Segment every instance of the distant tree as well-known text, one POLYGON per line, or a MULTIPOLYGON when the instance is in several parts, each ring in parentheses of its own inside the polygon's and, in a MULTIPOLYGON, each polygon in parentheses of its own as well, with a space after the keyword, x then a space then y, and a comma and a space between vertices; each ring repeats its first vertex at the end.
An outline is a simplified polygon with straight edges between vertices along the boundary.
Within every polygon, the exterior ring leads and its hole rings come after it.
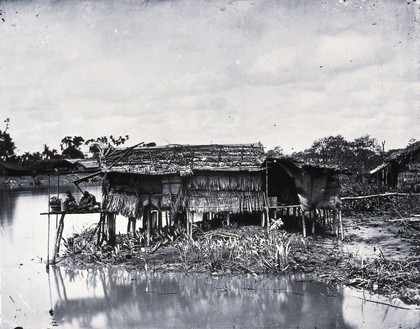
POLYGON ((353 142, 349 143, 351 148, 353 157, 348 165, 347 166, 360 173, 364 173, 378 166, 382 161, 382 150, 376 139, 368 135, 365 135, 358 138, 355 138, 353 142))
POLYGON ((115 138, 113 137, 115 136, 111 135, 109 137, 105 136, 98 137, 94 139, 89 139, 85 141, 85 145, 89 146, 89 152, 91 152, 95 158, 98 158, 102 152, 106 149, 110 147, 117 147, 122 145, 127 141, 129 140, 129 135, 121 136, 117 137, 119 138, 115 138))
POLYGON ((350 148, 349 147, 349 142, 345 140, 341 134, 336 136, 331 136, 322 138, 314 141, 311 147, 303 152, 303 156, 305 159, 315 163, 320 163, 334 165, 342 165, 348 161, 350 148))
POLYGON ((315 141, 314 141, 311 147, 305 151, 292 154, 296 157, 309 162, 331 165, 336 165, 360 173, 365 173, 380 164, 382 160, 382 155, 381 148, 375 139, 368 135, 366 135, 356 138, 352 141, 348 141, 340 135, 321 138, 315 141))
POLYGON ((38 160, 42 160, 42 154, 39 152, 29 153, 31 152, 26 152, 20 156, 20 161, 23 162, 28 162, 38 160))
POLYGON ((62 152, 63 157, 68 158, 76 159, 79 158, 84 158, 84 155, 80 148, 83 144, 84 140, 81 136, 65 136, 61 141, 60 145, 62 152))
POLYGON ((266 155, 269 157, 278 157, 283 155, 284 153, 283 148, 280 146, 275 146, 273 149, 269 150, 268 150, 266 155))
POLYGON ((10 122, 10 120, 11 119, 7 118, 3 121, 6 125, 4 131, 0 131, 0 160, 5 161, 9 160, 10 158, 14 156, 15 145, 9 133, 7 132, 9 128, 10 122))
POLYGON ((55 159, 59 158, 60 157, 57 150, 56 149, 52 149, 52 151, 45 143, 44 145, 44 149, 42 153, 42 157, 44 160, 55 159))

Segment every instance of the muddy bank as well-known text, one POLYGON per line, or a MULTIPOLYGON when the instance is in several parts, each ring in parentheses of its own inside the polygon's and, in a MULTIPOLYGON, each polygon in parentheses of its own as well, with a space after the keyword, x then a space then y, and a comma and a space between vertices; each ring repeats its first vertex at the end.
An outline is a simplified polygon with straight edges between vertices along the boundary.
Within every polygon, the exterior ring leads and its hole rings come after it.
POLYGON ((119 234, 115 247, 104 245, 96 248, 93 230, 88 230, 64 242, 67 248, 60 264, 77 268, 118 265, 129 269, 144 269, 167 272, 174 271, 207 273, 214 276, 234 275, 247 273, 252 275, 305 273, 309 280, 352 286, 392 298, 398 298, 408 304, 420 305, 420 223, 416 217, 395 219, 380 217, 359 216, 344 218, 345 226, 345 238, 342 242, 327 232, 305 238, 299 234, 276 229, 268 236, 266 230, 258 226, 248 226, 223 228, 207 232, 196 229, 192 240, 188 239, 181 228, 163 228, 158 230, 150 247, 143 247, 144 239, 139 231, 136 235, 119 234))

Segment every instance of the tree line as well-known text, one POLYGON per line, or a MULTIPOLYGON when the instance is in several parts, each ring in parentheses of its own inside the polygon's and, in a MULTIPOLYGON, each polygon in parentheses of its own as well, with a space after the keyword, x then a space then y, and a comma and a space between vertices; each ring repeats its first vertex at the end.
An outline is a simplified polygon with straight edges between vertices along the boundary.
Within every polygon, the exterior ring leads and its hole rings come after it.
POLYGON ((41 160, 68 159, 82 159, 86 157, 82 150, 82 146, 87 146, 89 151, 93 157, 97 157, 102 150, 111 147, 117 147, 122 145, 129 140, 129 135, 115 137, 112 135, 86 139, 80 136, 65 136, 60 142, 60 150, 51 148, 46 144, 43 145, 43 152, 26 152, 21 155, 15 154, 16 147, 8 131, 10 127, 10 118, 4 119, 5 129, 0 131, 0 161, 4 161, 18 163, 24 163, 41 160))
MULTIPOLYGON (((367 134, 350 141, 345 139, 342 135, 323 137, 313 142, 311 147, 303 151, 293 153, 292 157, 305 161, 307 163, 340 167, 356 173, 365 173, 381 164, 384 160, 393 150, 385 152, 385 141, 380 146, 376 139, 367 134)), ((0 131, 0 161, 5 161, 23 163, 38 160, 69 159, 83 159, 85 156, 81 149, 83 146, 87 146, 93 157, 97 157, 101 151, 109 147, 117 147, 122 145, 130 139, 128 135, 115 137, 111 135, 87 139, 80 136, 65 136, 60 143, 60 150, 52 149, 44 143, 42 152, 26 152, 21 155, 16 155, 15 152, 16 147, 9 133, 10 119, 8 118, 4 121, 5 125, 5 129, 0 131)), ((283 150, 281 146, 277 146, 267 152, 267 156, 283 156, 283 150)), ((412 138, 408 144, 415 142, 412 138)))

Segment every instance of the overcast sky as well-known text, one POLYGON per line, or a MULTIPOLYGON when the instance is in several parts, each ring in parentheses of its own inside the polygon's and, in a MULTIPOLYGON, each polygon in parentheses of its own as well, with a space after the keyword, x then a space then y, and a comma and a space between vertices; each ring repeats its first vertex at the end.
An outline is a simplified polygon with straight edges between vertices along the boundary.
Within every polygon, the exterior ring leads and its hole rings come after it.
POLYGON ((273 0, 227 1, 121 1, 34 1, 0 2, 0 119, 10 118, 10 134, 17 147, 17 153, 42 151, 44 144, 56 149, 64 136, 81 136, 86 139, 107 135, 130 135, 128 146, 141 142, 202 144, 261 142, 268 149, 280 144, 287 153, 308 149, 315 139, 340 134, 349 140, 368 134, 385 143, 386 149, 405 147, 411 138, 420 139, 420 2, 409 1, 332 0, 328 1, 277 1, 273 0))

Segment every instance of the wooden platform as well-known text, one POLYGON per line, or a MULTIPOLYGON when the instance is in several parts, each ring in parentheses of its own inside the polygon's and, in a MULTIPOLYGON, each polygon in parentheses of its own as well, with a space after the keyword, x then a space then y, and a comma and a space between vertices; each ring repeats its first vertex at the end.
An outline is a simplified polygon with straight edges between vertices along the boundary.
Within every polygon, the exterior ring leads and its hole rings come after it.
POLYGON ((105 213, 109 213, 111 212, 104 210, 100 209, 96 209, 94 210, 85 210, 67 211, 58 211, 44 212, 39 214, 42 215, 54 215, 67 214, 71 215, 72 214, 88 214, 105 213))
MULTIPOLYGON (((59 254, 60 246, 62 238, 64 227, 64 220, 66 215, 101 214, 96 228, 93 235, 97 233, 97 244, 100 245, 105 239, 109 245, 113 245, 115 242, 115 225, 116 213, 101 209, 94 209, 92 210, 86 210, 64 211, 58 211, 44 212, 39 215, 48 215, 48 238, 50 235, 50 215, 60 215, 55 235, 54 249, 51 262, 50 262, 48 253, 48 263, 55 264, 56 262, 56 258, 59 254)), ((50 248, 49 245, 49 238, 48 241, 48 252, 50 248)))

